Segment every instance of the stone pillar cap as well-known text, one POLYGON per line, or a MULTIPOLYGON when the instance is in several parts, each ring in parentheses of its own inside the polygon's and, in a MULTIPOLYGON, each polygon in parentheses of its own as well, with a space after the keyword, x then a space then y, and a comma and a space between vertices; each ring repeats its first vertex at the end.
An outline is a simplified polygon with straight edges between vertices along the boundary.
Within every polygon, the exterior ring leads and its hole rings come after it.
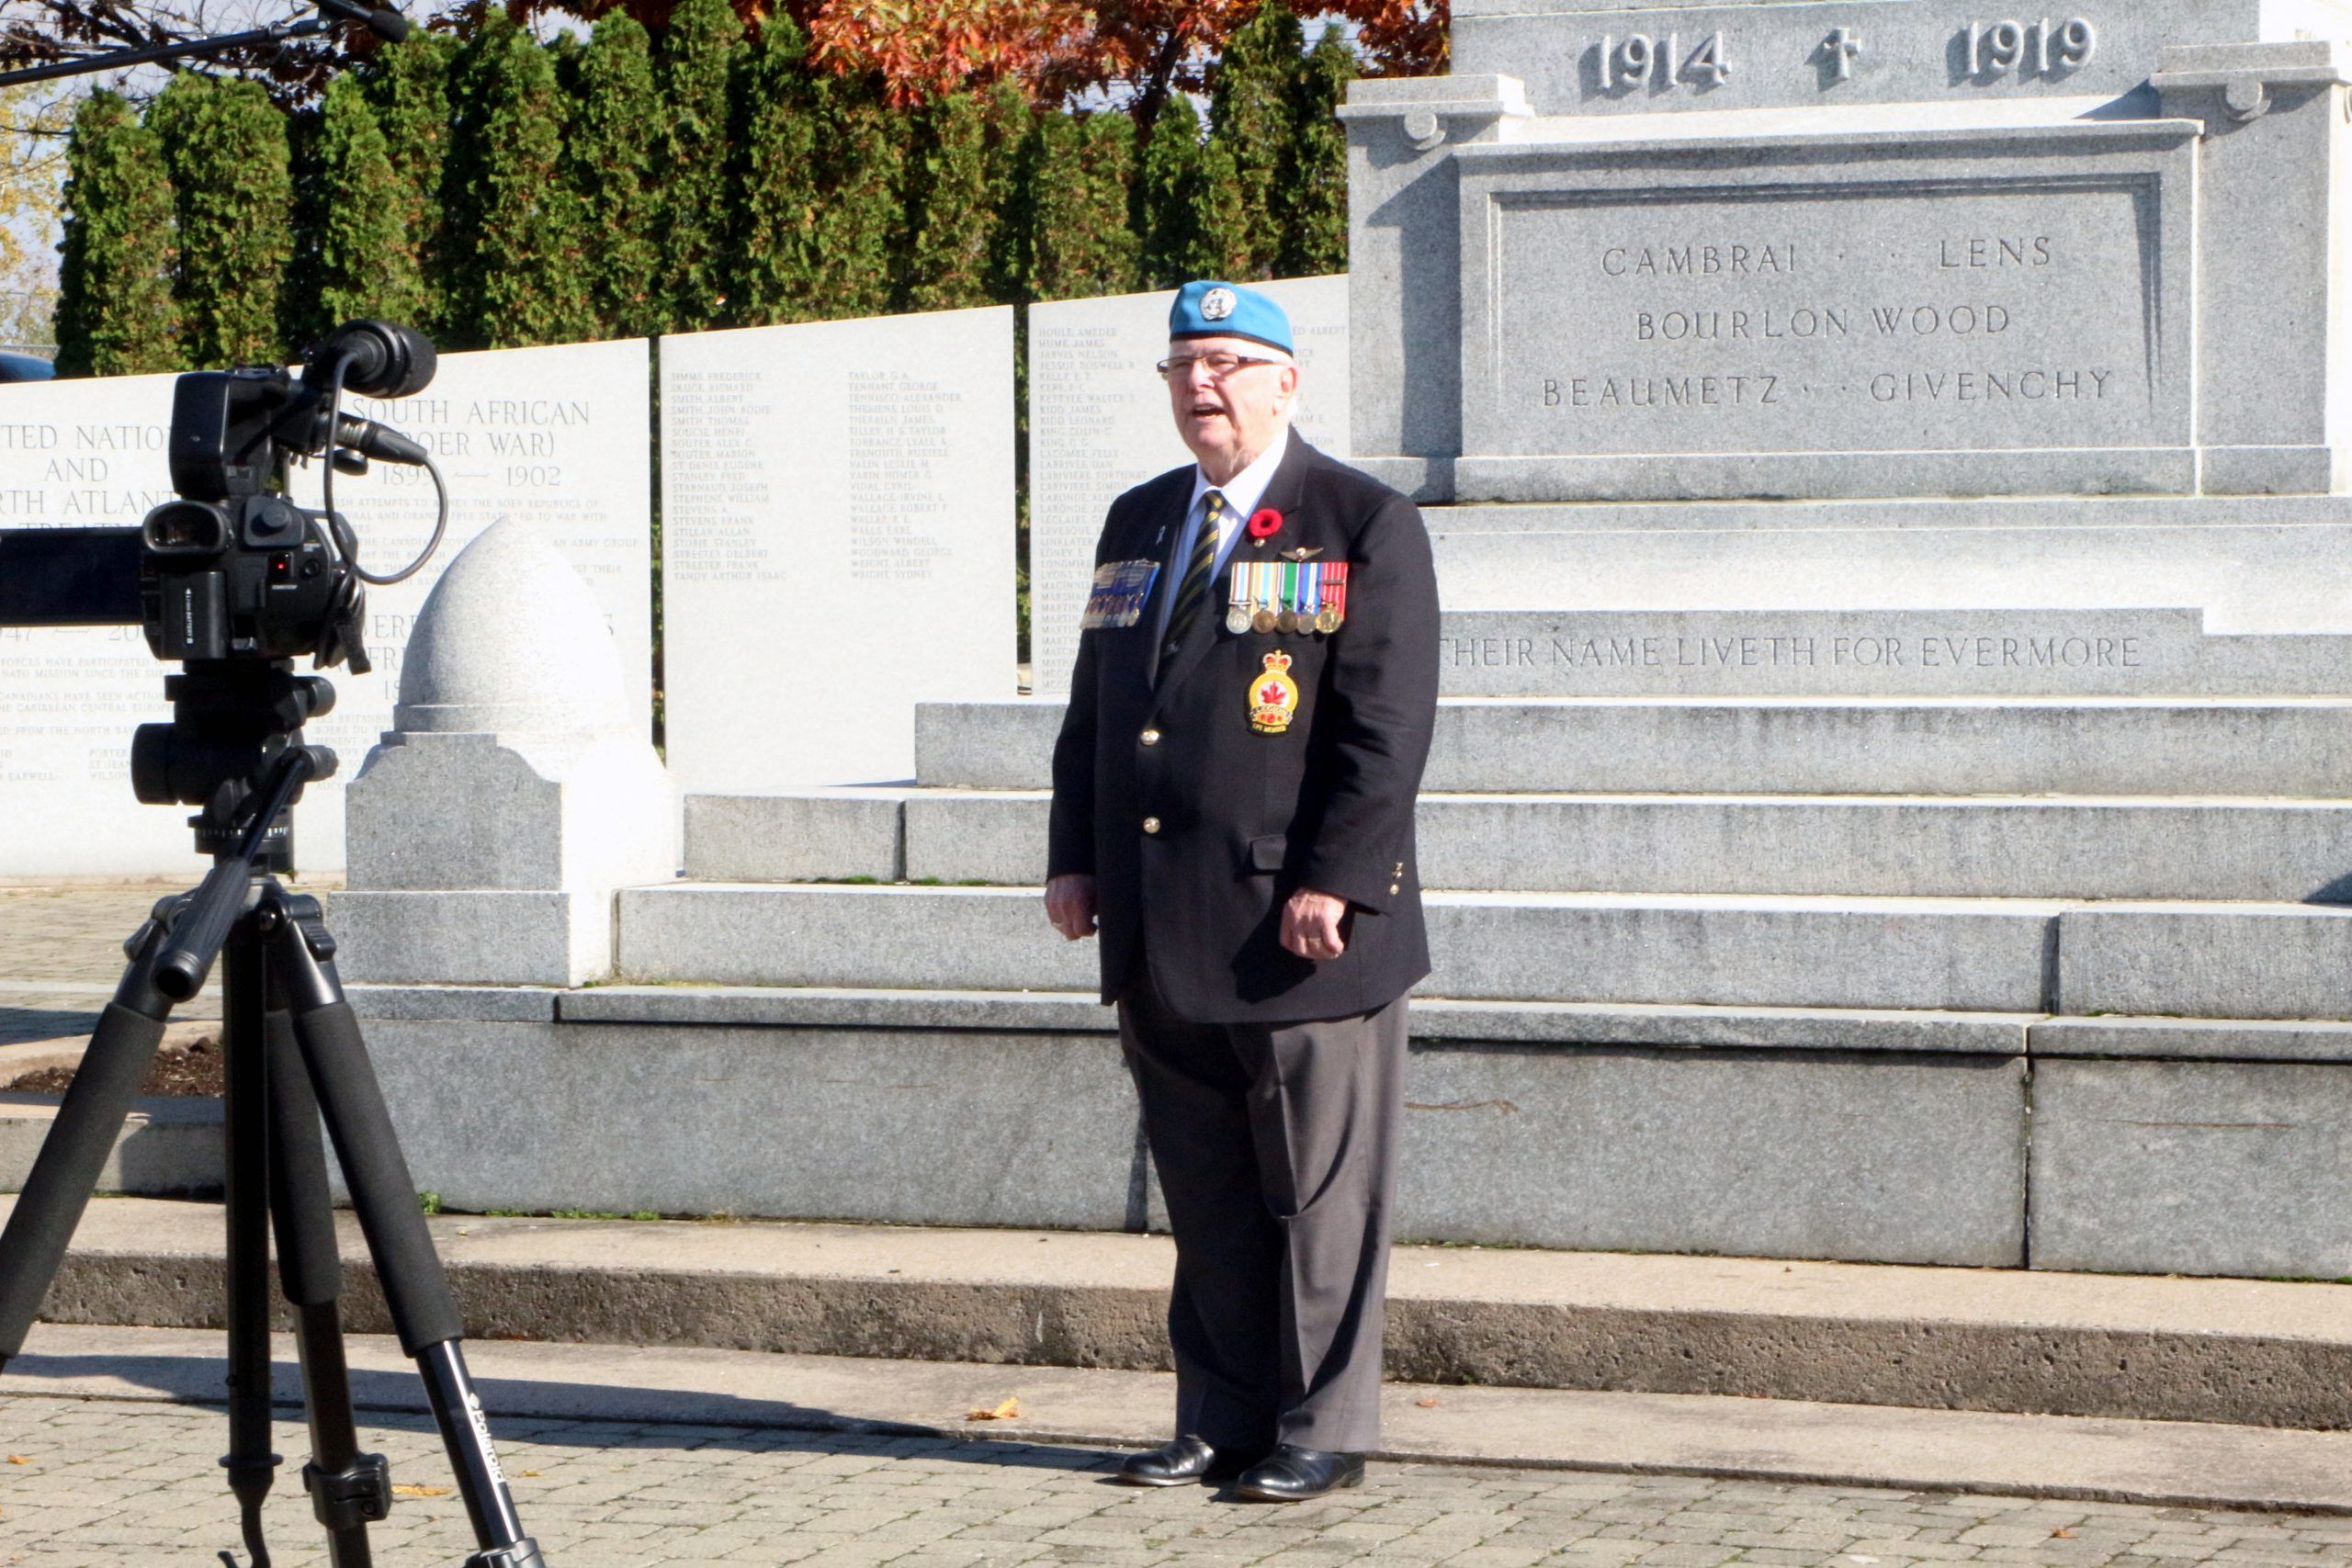
POLYGON ((505 735, 585 735, 632 724, 616 645, 604 610, 577 571, 525 522, 503 517, 474 539, 449 566, 423 606, 403 659, 393 728, 403 733, 492 732, 505 735))

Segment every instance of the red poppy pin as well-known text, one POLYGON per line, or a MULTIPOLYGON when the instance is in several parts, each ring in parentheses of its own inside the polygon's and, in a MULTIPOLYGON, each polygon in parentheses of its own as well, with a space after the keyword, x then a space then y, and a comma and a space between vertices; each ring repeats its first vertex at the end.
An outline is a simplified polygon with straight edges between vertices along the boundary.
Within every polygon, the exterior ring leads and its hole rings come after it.
POLYGON ((1247 529, 1256 547, 1262 547, 1264 542, 1280 532, 1283 522, 1283 514, 1272 507, 1261 508, 1248 519, 1247 529))

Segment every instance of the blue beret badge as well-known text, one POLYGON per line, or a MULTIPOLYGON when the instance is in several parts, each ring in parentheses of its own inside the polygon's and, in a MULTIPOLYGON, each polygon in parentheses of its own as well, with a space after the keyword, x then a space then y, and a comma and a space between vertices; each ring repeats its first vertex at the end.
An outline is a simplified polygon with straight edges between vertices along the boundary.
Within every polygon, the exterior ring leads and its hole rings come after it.
POLYGON ((1286 313, 1271 297, 1256 289, 1213 280, 1195 280, 1178 289, 1170 311, 1169 331, 1171 341, 1206 337, 1234 337, 1257 342, 1286 355, 1294 352, 1292 327, 1286 313))

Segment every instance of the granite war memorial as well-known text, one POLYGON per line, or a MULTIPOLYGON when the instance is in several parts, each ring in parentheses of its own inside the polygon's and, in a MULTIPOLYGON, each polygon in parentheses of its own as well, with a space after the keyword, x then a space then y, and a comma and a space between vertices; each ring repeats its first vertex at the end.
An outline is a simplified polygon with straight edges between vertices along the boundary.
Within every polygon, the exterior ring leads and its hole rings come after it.
MULTIPOLYGON (((1970 1266, 2336 1278, 2352 1265, 2352 509, 2351 266, 2352 4, 2168 0, 2018 17, 1945 0, 1638 6, 1595 0, 1457 0, 1450 77, 1360 82, 1350 95, 1351 272, 1291 285, 1309 339, 1308 433, 1422 502, 1442 578, 1443 703, 1420 818, 1436 968, 1416 1006, 1400 1223, 1407 1238, 1970 1266)), ((996 442, 1011 322, 992 312, 873 331, 883 380, 835 396, 842 435, 791 447, 766 423, 859 358, 828 325, 663 344, 665 438, 678 452, 767 465, 733 496, 670 466, 673 682, 685 877, 662 877, 673 807, 643 750, 628 640, 507 727, 492 671, 518 650, 424 626, 387 743, 352 784, 351 976, 417 1174, 452 1205, 1143 1229, 1158 1202, 1091 951, 1059 942, 1040 913, 1048 756, 1096 512, 1116 487, 1177 458, 1151 430, 1152 299, 1038 306, 1030 314, 1036 698, 915 700, 907 670, 862 686, 866 644, 930 642, 922 678, 991 683, 1010 629, 995 479, 961 494, 935 468, 996 442), (830 686, 872 770, 796 774, 727 744, 729 704, 808 725, 798 680, 830 686), (793 505, 841 519, 845 554, 802 585, 761 578, 803 533, 793 505), (456 809, 514 853, 422 863, 391 852, 456 809), (526 1145, 478 1135, 484 1096, 538 1106, 553 1131, 526 1145), (749 689, 726 649, 773 634, 816 651, 749 689), (450 784, 479 763, 511 780, 515 810, 450 784), (894 575, 930 540, 943 566, 927 579, 894 575), (693 1129, 616 1147, 606 1128, 693 1129)), ((449 604, 525 582, 550 606, 605 600, 548 553, 491 535, 449 604)))
MULTIPOLYGON (((1399 1224, 1414 1238, 1995 1267, 2334 1277, 2352 1270, 2352 479, 2346 468, 2352 5, 2222 0, 2010 16, 1947 0, 1632 6, 1596 0, 1459 0, 1449 78, 1361 82, 1351 92, 1346 451, 1424 503, 1444 594, 1444 701, 1420 818, 1436 968, 1417 1005, 1399 1224)), ((1141 1229, 1157 1202, 1090 951, 1055 937, 1038 907, 1055 700, 922 705, 909 787, 687 795, 684 879, 618 891, 609 984, 473 991, 430 985, 488 976, 385 965, 371 996, 405 1139, 450 1203, 1141 1229), (616 1152, 595 1137, 509 1148, 468 1136, 452 1085, 491 1077, 582 1129, 650 1120, 698 1132, 616 1152)), ((1036 549, 1040 617, 1083 591, 1066 563, 1091 522, 1068 499, 1036 549)), ((1108 354, 1073 306, 1033 315, 1033 367, 1108 354)), ((1056 691, 1068 626, 1040 628, 1038 691, 1056 691)))

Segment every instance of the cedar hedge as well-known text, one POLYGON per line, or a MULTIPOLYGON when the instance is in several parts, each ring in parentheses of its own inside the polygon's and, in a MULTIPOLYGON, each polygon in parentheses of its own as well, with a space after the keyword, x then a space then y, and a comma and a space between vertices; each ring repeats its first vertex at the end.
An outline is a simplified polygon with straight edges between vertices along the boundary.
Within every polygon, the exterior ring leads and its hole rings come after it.
POLYGON ((1180 94, 1148 125, 1118 110, 1038 109, 1005 83, 901 108, 871 82, 813 68, 804 36, 780 7, 748 38, 728 0, 681 0, 659 39, 619 9, 596 23, 592 39, 543 44, 493 8, 466 40, 422 33, 379 54, 291 118, 256 84, 182 73, 140 114, 115 94, 92 94, 72 131, 59 314, 60 368, 105 375, 281 359, 336 321, 365 314, 413 321, 451 351, 1119 293, 1213 274, 1243 280, 1338 271, 1345 267, 1345 142, 1334 114, 1357 59, 1336 26, 1309 51, 1285 0, 1272 0, 1228 42, 1205 121, 1180 94))

